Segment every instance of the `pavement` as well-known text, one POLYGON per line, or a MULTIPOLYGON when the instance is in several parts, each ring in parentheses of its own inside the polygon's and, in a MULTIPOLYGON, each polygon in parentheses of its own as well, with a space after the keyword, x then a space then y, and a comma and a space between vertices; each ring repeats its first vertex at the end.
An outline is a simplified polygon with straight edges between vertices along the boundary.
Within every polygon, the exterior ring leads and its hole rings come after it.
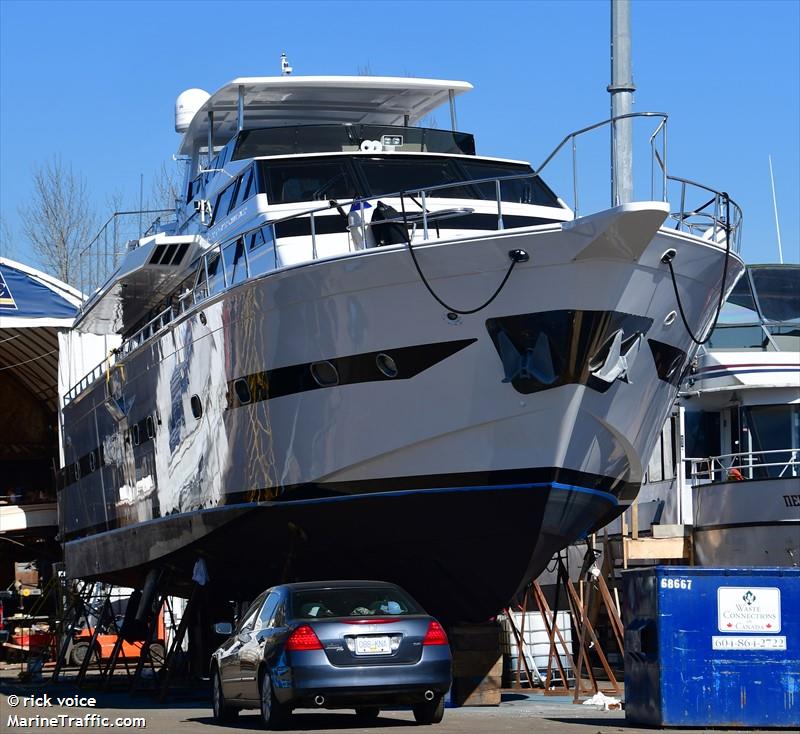
MULTIPOLYGON (((71 731, 75 729, 101 731, 115 728, 125 731, 145 730, 162 734, 228 734, 262 730, 256 712, 242 712, 235 723, 222 726, 213 723, 209 704, 200 693, 174 694, 161 705, 154 693, 145 691, 132 695, 127 692, 99 690, 89 682, 79 690, 71 682, 25 684, 17 682, 6 673, 0 677, 0 732, 11 734, 17 731, 71 731), (47 726, 41 718, 56 719, 47 726), (125 719, 140 719, 136 726, 125 719)), ((655 730, 631 726, 626 723, 624 711, 603 711, 596 707, 574 704, 571 697, 544 696, 541 692, 504 692, 502 703, 494 707, 467 707, 447 709, 441 724, 421 727, 415 724, 410 710, 385 710, 376 722, 368 725, 360 724, 352 711, 299 710, 293 713, 287 731, 386 734, 398 734, 407 727, 439 734, 596 734, 651 732, 655 730)), ((681 734, 690 734, 707 730, 680 729, 681 734)))

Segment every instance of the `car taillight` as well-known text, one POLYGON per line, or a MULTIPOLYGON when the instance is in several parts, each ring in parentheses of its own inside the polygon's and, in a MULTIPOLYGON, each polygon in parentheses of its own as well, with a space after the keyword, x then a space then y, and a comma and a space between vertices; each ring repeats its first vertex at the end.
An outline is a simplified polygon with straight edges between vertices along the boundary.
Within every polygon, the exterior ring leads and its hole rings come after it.
POLYGON ((427 632, 423 640, 423 645, 448 645, 448 640, 445 632, 442 627, 436 620, 432 620, 429 625, 427 632))
POLYGON ((290 651, 295 651, 318 650, 323 649, 320 641, 312 628, 308 625, 301 625, 291 633, 285 645, 285 650, 290 651))

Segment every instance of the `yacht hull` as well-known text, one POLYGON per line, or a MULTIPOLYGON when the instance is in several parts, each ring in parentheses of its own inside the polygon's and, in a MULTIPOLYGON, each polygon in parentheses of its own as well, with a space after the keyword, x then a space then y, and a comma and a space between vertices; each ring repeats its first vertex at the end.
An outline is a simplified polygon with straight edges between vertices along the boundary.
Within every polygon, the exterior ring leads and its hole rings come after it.
POLYGON ((517 265, 495 299, 479 313, 458 315, 439 305, 427 291, 404 247, 379 248, 278 271, 207 298, 114 367, 110 374, 64 409, 67 463, 61 505, 68 574, 131 583, 155 566, 168 565, 188 584, 192 564, 202 554, 216 579, 244 597, 281 579, 368 576, 398 581, 444 619, 482 619, 496 612, 560 548, 617 515, 636 495, 649 456, 676 395, 678 382, 693 353, 691 341, 673 312, 677 307, 663 252, 672 248, 683 307, 697 333, 711 320, 720 288, 731 288, 742 264, 730 257, 727 284, 721 284, 725 251, 691 236, 658 229, 666 213, 660 205, 628 205, 572 222, 432 242, 416 249, 420 267, 437 295, 456 310, 469 310, 487 299, 507 272, 510 249, 525 249, 531 261, 517 265))

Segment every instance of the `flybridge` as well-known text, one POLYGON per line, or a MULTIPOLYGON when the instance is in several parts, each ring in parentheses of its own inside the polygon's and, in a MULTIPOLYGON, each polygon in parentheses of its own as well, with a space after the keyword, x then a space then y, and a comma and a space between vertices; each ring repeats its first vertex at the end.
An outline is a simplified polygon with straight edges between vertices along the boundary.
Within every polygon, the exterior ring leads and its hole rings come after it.
POLYGON ((454 96, 473 89, 469 82, 398 77, 334 76, 281 77, 245 77, 234 79, 210 96, 200 90, 190 90, 179 97, 175 115, 192 116, 188 126, 176 124, 176 129, 184 134, 178 153, 182 155, 197 156, 201 148, 207 149, 224 145, 240 130, 303 124, 347 124, 412 125, 449 100, 452 129, 456 127, 454 96))

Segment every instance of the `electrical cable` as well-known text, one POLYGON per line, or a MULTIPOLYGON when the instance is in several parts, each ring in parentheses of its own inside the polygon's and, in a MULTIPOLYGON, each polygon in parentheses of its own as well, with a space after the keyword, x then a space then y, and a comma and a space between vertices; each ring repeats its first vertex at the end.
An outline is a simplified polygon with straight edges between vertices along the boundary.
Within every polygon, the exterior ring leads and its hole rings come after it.
POLYGON ((47 352, 15 364, 7 365, 0 367, 0 371, 11 369, 30 363, 48 356, 57 352, 58 352, 58 348, 56 348, 47 352))
POLYGON ((721 192, 725 198, 726 218, 725 230, 726 234, 726 243, 725 256, 722 277, 719 292, 718 304, 714 318, 705 338, 701 341, 696 337, 688 323, 681 299, 678 291, 675 273, 672 265, 672 261, 677 253, 673 250, 667 250, 660 260, 668 266, 679 311, 683 324, 692 341, 699 346, 706 344, 710 339, 716 327, 723 306, 729 259, 731 248, 730 201, 727 193, 721 192))
MULTIPOLYGON (((426 278, 418 262, 411 242, 411 238, 407 236, 406 241, 409 253, 416 269, 424 285, 433 298, 442 306, 450 312, 461 315, 468 315, 476 313, 486 308, 493 302, 503 289, 517 263, 527 262, 530 259, 528 254, 525 250, 519 249, 515 249, 508 252, 511 262, 499 286, 486 302, 475 308, 467 310, 460 310, 453 307, 448 304, 437 295, 426 278)), ((406 213, 404 203, 404 197, 401 196, 401 204, 404 222, 406 219, 406 213)), ((407 225, 405 228, 407 233, 407 225)))

